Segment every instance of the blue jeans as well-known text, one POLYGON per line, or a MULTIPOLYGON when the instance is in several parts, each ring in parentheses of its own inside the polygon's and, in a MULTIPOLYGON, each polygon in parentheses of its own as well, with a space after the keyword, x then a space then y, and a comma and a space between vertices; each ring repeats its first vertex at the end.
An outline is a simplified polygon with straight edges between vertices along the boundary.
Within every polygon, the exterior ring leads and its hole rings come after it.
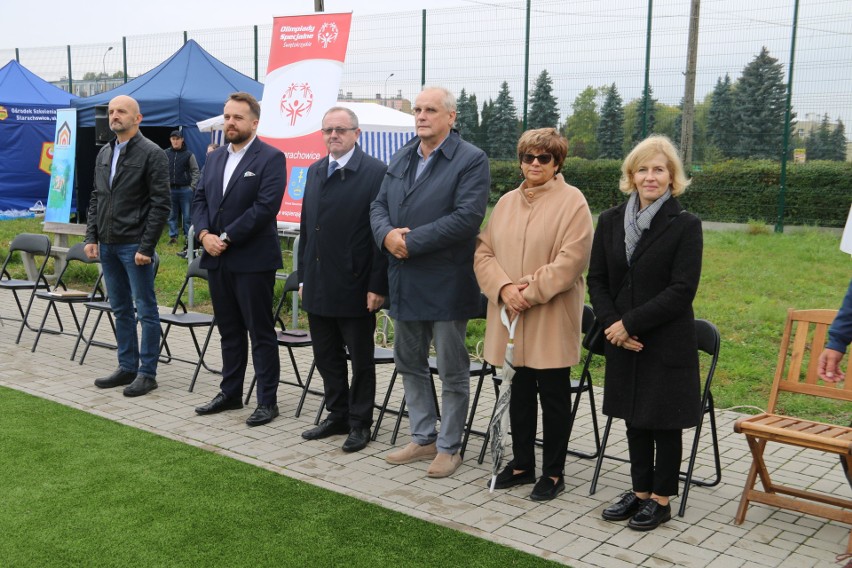
POLYGON ((178 214, 180 214, 182 221, 182 234, 187 236, 190 225, 191 204, 193 193, 191 186, 171 188, 171 209, 168 221, 170 238, 177 238, 178 234, 178 214))
POLYGON ((455 454, 460 450, 469 406, 470 360, 465 344, 467 320, 441 321, 396 321, 394 323, 394 357, 397 368, 403 379, 405 398, 409 413, 412 438, 415 443, 423 445, 435 442, 440 453, 455 454), (440 435, 436 431, 437 415, 432 392, 428 358, 430 345, 434 337, 438 370, 442 382, 441 391, 442 410, 440 435))
POLYGON ((152 378, 156 377, 161 329, 154 284, 154 271, 153 264, 139 266, 135 264, 135 255, 139 248, 139 244, 109 244, 99 243, 99 252, 111 308, 114 313, 118 351, 118 360, 120 369, 127 372, 135 372, 152 378), (137 316, 142 326, 141 347, 137 335, 137 316))

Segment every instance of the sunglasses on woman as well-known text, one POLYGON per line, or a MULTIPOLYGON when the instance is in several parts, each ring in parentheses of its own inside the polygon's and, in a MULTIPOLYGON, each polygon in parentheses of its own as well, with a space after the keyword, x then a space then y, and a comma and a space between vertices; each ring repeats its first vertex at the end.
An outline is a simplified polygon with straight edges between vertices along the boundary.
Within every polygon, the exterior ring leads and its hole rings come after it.
POLYGON ((519 155, 520 160, 525 164, 532 164, 536 160, 538 160, 539 164, 544 165, 549 164, 553 158, 552 154, 546 153, 537 155, 526 153, 519 155))

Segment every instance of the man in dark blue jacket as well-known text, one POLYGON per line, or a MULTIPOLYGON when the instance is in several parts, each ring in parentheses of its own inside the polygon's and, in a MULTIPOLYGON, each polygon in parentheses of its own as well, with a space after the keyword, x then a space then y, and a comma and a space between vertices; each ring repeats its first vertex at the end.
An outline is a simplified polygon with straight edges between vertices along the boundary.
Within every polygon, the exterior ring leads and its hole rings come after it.
POLYGON ((229 144, 219 148, 208 156, 203 177, 194 195, 192 217, 203 250, 200 266, 208 270, 209 288, 221 340, 223 367, 221 390, 210 403, 196 408, 196 413, 204 415, 242 408, 243 387, 248 358, 248 335, 251 340, 252 361, 257 382, 257 408, 245 422, 251 427, 271 422, 279 414, 277 395, 280 367, 277 338, 273 318, 273 294, 276 271, 283 266, 276 222, 286 184, 286 162, 283 153, 255 137, 261 109, 256 99, 249 93, 233 93, 224 106, 225 137, 229 144))
POLYGON ((470 362, 465 343, 467 321, 478 312, 480 291, 473 270, 473 258, 478 231, 485 214, 490 188, 489 162, 484 152, 461 139, 457 131, 452 129, 456 116, 455 97, 445 88, 430 87, 423 90, 416 98, 414 112, 417 137, 394 155, 378 196, 371 207, 371 222, 375 241, 389 255, 390 312, 395 321, 395 363, 403 378, 413 442, 385 457, 389 463, 396 464, 432 459, 426 474, 431 477, 451 476, 461 464, 460 447, 468 410, 470 362), (441 432, 436 431, 437 412, 434 406, 428 357, 433 338, 442 385, 441 432))
POLYGON ((195 156, 187 149, 182 132, 174 129, 170 136, 170 147, 164 150, 169 162, 169 172, 172 210, 168 219, 170 244, 176 244, 179 232, 187 237, 190 224, 190 212, 193 192, 200 178, 200 171, 195 156), (181 231, 178 230, 178 217, 181 218, 182 226, 181 231))
POLYGON ((360 451, 368 444, 371 432, 376 384, 374 353, 375 312, 380 309, 387 294, 387 261, 372 239, 369 211, 387 169, 384 163, 365 154, 356 143, 360 133, 357 115, 345 107, 332 107, 322 118, 322 134, 330 155, 312 164, 308 171, 301 214, 298 266, 302 307, 308 314, 316 367, 322 376, 328 417, 316 427, 302 433, 303 438, 310 440, 323 438, 336 434, 350 434, 341 448, 348 452, 360 451), (352 362, 352 384, 348 382, 347 349, 352 362))

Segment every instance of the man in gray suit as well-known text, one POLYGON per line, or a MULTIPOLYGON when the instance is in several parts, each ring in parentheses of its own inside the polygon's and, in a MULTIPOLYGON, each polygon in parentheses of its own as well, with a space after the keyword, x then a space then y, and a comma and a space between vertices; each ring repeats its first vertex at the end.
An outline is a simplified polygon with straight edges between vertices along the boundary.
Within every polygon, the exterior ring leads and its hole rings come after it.
POLYGON ((473 270, 475 240, 486 210, 490 186, 489 162, 484 152, 463 140, 452 127, 456 117, 455 97, 445 88, 427 87, 417 96, 414 111, 417 137, 397 152, 392 159, 378 196, 371 206, 371 224, 376 243, 389 257, 390 314, 395 320, 395 362, 403 379, 413 441, 386 456, 386 460, 394 465, 432 459, 426 474, 430 477, 448 477, 461 465, 461 441, 468 410, 470 361, 465 345, 467 320, 478 312, 479 289, 473 270), (434 338, 442 387, 441 433, 436 431, 437 413, 433 400, 428 356, 434 338))

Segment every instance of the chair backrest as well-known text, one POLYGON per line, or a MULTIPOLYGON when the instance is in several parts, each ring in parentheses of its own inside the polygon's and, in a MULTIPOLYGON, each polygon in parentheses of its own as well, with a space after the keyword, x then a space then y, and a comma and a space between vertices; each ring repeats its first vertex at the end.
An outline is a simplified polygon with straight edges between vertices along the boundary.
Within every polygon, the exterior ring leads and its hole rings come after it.
POLYGON ((789 309, 781 342, 777 365, 769 400, 767 412, 774 413, 779 393, 783 391, 839 400, 852 401, 852 380, 847 380, 840 383, 825 383, 818 378, 818 359, 826 342, 828 330, 838 311, 829 309, 799 310, 789 309))
MULTIPOLYGON (((68 279, 65 274, 70 270, 73 270, 75 263, 81 263, 89 265, 100 263, 100 257, 90 258, 85 254, 85 243, 81 242, 73 245, 66 254, 64 267, 58 276, 55 284, 53 290, 62 290, 67 289, 68 279)), ((90 291, 90 297, 94 298, 98 296, 105 299, 106 295, 102 285, 103 273, 98 270, 97 278, 88 280, 93 284, 90 291)))
POLYGON ((200 267, 201 256, 194 259, 188 266, 186 278, 188 282, 191 278, 200 278, 208 281, 208 271, 200 267))
POLYGON ((710 395, 712 382, 718 361, 721 342, 720 334, 716 326, 712 323, 706 320, 700 319, 695 319, 695 328, 698 350, 707 354, 710 356, 710 361, 706 371, 702 399, 702 411, 706 412, 712 408, 709 401, 712 400, 710 395))
POLYGON ((286 277, 283 293, 285 295, 290 292, 297 292, 299 288, 298 272, 294 270, 286 277))
POLYGON ((38 266, 36 275, 33 281, 39 282, 42 287, 48 287, 47 281, 44 275, 51 250, 51 244, 50 239, 47 235, 39 234, 22 233, 16 236, 10 244, 9 253, 0 268, 0 278, 7 278, 11 280, 12 276, 8 269, 15 252, 22 253, 28 253, 34 256, 39 256, 43 258, 38 266))
POLYGON ((66 254, 66 262, 77 261, 89 264, 96 264, 100 262, 100 258, 89 258, 85 253, 85 243, 81 242, 71 246, 66 254))
POLYGON ((583 311, 581 326, 581 333, 585 335, 591 331, 595 321, 595 316, 593 308, 589 305, 585 303, 583 311))
POLYGON ((16 236, 10 245, 10 252, 16 251, 25 252, 35 255, 44 256, 49 255, 51 248, 51 244, 50 239, 47 235, 23 233, 16 236))

